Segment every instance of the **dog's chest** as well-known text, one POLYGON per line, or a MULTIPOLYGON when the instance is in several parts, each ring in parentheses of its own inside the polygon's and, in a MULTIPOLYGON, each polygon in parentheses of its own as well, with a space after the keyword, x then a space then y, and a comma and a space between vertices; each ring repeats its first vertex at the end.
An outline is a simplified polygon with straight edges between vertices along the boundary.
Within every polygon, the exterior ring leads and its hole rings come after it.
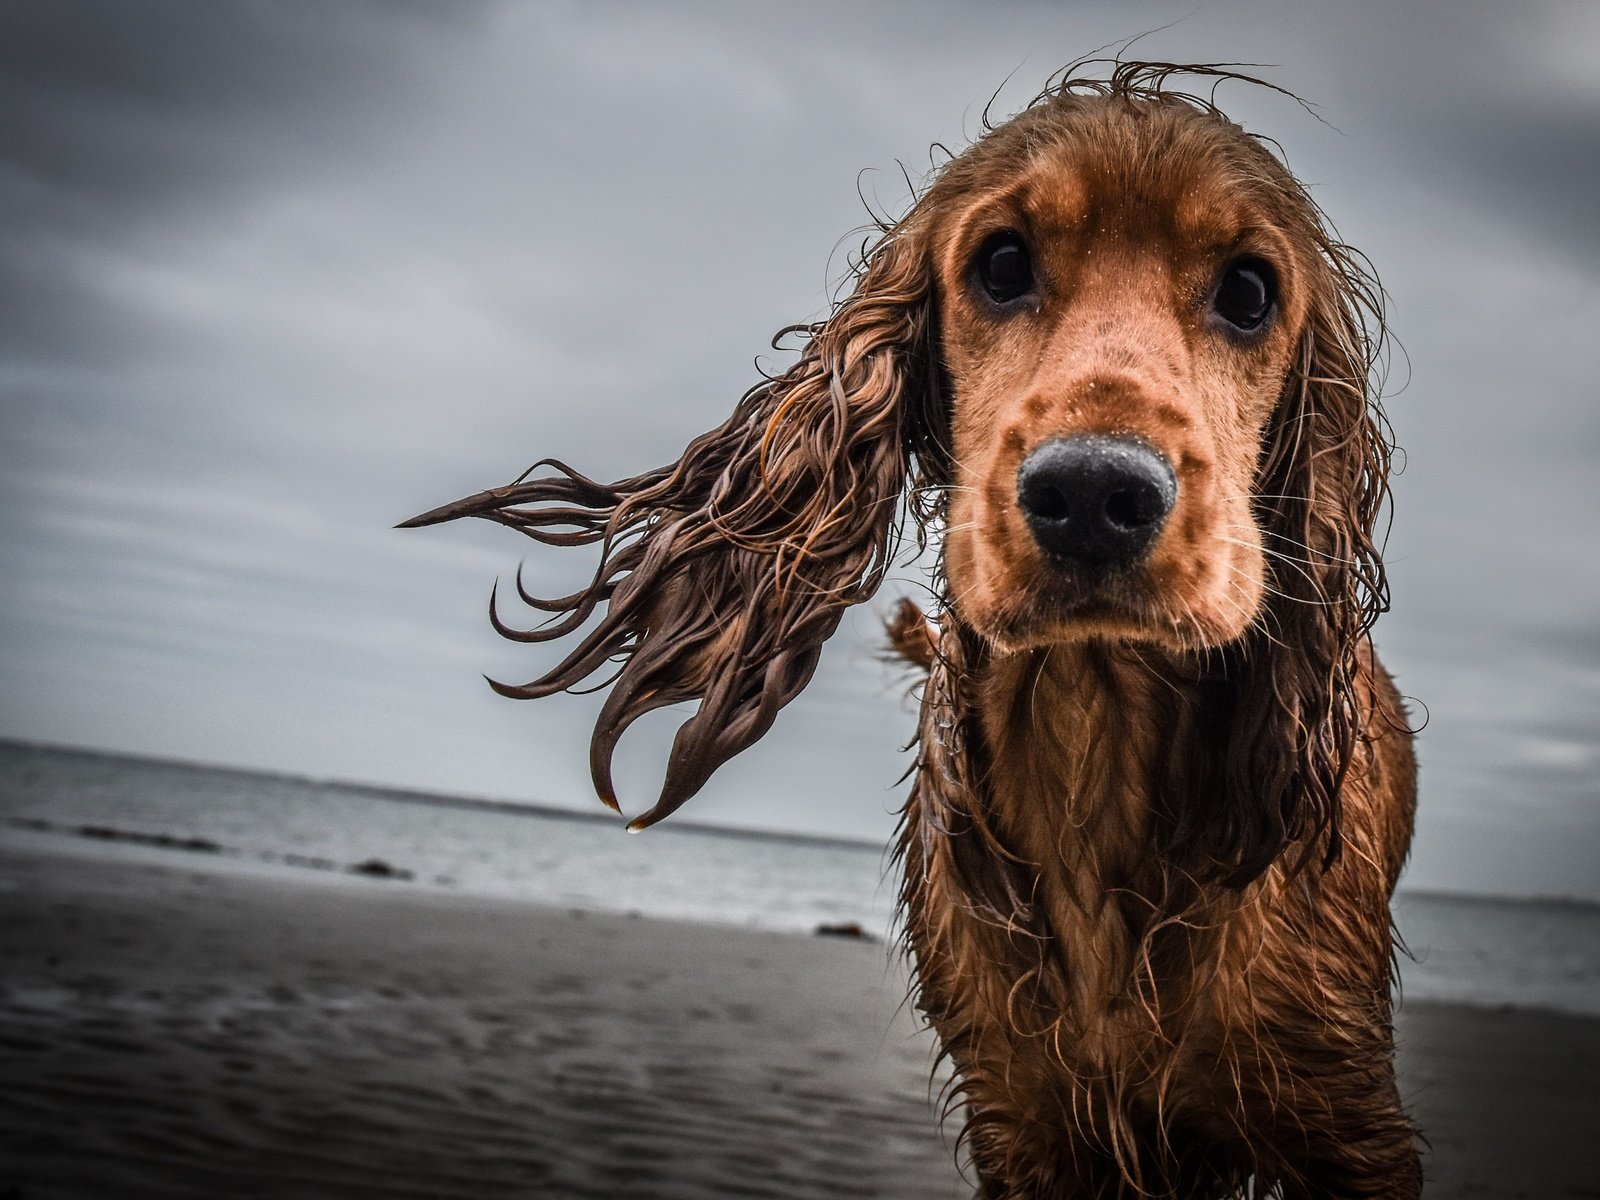
POLYGON ((1227 902, 1195 921, 1196 894, 1186 880, 1165 870, 1151 851, 1152 796, 1160 756, 1173 748, 1158 728, 1136 724, 1163 709, 1152 697, 1106 686, 1105 676, 1064 655, 1054 661, 1014 664, 989 676, 995 692, 1019 698, 1013 705, 982 703, 968 719, 982 770, 966 776, 928 755, 918 791, 932 792, 960 778, 992 844, 974 856, 970 830, 965 848, 933 836, 945 851, 925 859, 934 877, 922 895, 923 913, 910 913, 911 925, 927 930, 925 972, 949 974, 954 1007, 965 1009, 974 1023, 1048 1041, 1051 1057, 1075 1076, 1130 1079, 1163 1072, 1173 1059, 1224 1041, 1225 1015, 1209 1011, 1207 983, 1232 970, 1239 956, 1228 951, 1241 913, 1227 902), (974 906, 971 882, 976 875, 988 893, 974 906), (983 874, 1004 873, 1005 887, 993 886, 983 874))

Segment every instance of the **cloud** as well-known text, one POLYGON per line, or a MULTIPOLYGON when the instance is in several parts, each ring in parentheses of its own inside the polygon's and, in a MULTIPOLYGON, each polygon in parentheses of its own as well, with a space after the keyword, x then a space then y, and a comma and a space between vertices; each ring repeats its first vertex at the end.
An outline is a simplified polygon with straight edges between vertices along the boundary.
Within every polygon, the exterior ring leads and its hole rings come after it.
MULTIPOLYGON (((12 3, 0 15, 0 497, 9 517, 0 527, 0 656, 14 685, 0 709, 0 733, 588 806, 583 748, 596 698, 514 705, 488 695, 476 673, 527 679, 538 658, 495 639, 481 616, 489 584, 532 548, 498 527, 392 532, 395 520, 510 477, 547 452, 605 478, 670 461, 689 438, 725 418, 776 327, 823 312, 866 214, 856 188, 896 212, 936 139, 959 149, 1008 74, 995 111, 1014 109, 1072 55, 1181 17, 1137 50, 1172 59, 1254 59, 1319 105, 1327 126, 1277 94, 1230 84, 1219 98, 1251 128, 1275 134, 1349 238, 1379 262, 1412 364, 1412 386, 1391 404, 1410 462, 1397 486, 1396 609, 1378 635, 1404 686, 1430 705, 1418 883, 1542 890, 1495 867, 1500 840, 1529 836, 1571 876, 1592 862, 1596 691, 1600 416, 1593 402, 1596 246, 1588 213, 1600 111, 1585 8, 1342 6, 1285 16, 1275 6, 1077 5, 822 6, 802 14, 728 6, 12 3)), ((811 689, 694 804, 699 818, 884 837, 911 724, 898 681, 875 660, 876 618, 864 610, 849 618, 811 689)), ((640 732, 621 767, 627 796, 647 805, 670 733, 670 717, 640 732)), ((581 562, 531 553, 536 587, 576 581, 581 562)))

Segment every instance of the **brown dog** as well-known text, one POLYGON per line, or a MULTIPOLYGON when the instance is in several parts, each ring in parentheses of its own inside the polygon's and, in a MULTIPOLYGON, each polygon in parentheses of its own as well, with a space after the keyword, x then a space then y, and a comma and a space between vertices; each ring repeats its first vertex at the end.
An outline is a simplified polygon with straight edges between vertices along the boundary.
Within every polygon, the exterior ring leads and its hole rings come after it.
POLYGON ((545 696, 622 662, 591 743, 596 790, 615 807, 609 762, 619 735, 641 713, 682 701, 700 702, 678 733, 650 824, 693 796, 716 767, 760 737, 806 682, 845 608, 871 597, 885 574, 904 501, 921 531, 943 536, 936 626, 908 604, 890 629, 901 652, 927 668, 918 765, 900 836, 903 914, 920 1004, 952 1062, 966 1140, 985 1197, 1211 1196, 1416 1196, 1421 1186, 1414 1131, 1398 1101, 1393 1071, 1389 898, 1411 839, 1415 770, 1399 696, 1372 654, 1367 634, 1387 595, 1373 528, 1387 494, 1388 447, 1371 377, 1382 333, 1377 287, 1282 162, 1207 101, 1168 89, 1172 65, 1121 63, 1108 79, 1067 79, 952 161, 863 258, 854 292, 809 334, 798 363, 747 393, 726 425, 694 441, 675 464, 609 485, 567 470, 471 497, 408 524, 482 515, 555 545, 600 543, 603 560, 589 588, 554 601, 524 600, 557 616, 533 632, 495 625, 509 637, 540 642, 587 630, 559 666, 507 696, 545 696))

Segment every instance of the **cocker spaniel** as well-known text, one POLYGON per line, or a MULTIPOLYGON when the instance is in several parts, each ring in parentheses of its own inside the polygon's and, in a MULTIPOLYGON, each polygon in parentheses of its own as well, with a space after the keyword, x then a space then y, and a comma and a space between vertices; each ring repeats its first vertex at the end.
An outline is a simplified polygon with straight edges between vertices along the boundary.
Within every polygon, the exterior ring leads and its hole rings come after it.
POLYGON ((645 827, 676 810, 804 688, 844 611, 878 591, 904 525, 941 545, 932 622, 907 601, 890 623, 899 652, 926 669, 915 776, 899 835, 902 915, 916 998, 954 1068, 950 1104, 964 1111, 963 1139, 985 1197, 1397 1196, 1420 1192, 1416 1134, 1398 1099, 1393 1067, 1390 897, 1411 840, 1416 774, 1402 703, 1367 636, 1388 595, 1374 528, 1386 500, 1389 446, 1374 379, 1383 331, 1378 286, 1274 152, 1172 77, 1227 78, 1224 68, 1116 62, 1106 78, 1064 78, 939 170, 905 215, 864 250, 851 293, 803 335, 799 361, 748 391, 725 424, 693 441, 675 463, 610 484, 547 460, 548 473, 471 497, 407 523, 484 516, 550 545, 599 545, 601 561, 589 586, 559 599, 521 598, 552 617, 535 630, 495 627, 518 641, 577 640, 557 666, 505 696, 544 697, 620 663, 591 742, 594 787, 613 808, 612 749, 641 713, 690 701, 645 827))

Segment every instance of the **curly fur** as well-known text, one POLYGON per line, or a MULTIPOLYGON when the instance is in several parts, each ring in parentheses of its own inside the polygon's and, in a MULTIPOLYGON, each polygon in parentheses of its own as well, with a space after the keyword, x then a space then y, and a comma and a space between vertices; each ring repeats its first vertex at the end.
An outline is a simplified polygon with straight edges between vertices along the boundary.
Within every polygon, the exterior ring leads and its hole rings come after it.
POLYGON ((804 688, 845 609, 878 590, 904 525, 942 539, 934 623, 907 601, 890 622, 892 645, 926 673, 915 776, 899 834, 904 928, 919 1002, 954 1067, 950 1105, 964 1109, 963 1139, 984 1196, 1415 1196, 1421 1184, 1413 1130, 1396 1097, 1389 995, 1393 953, 1387 903, 1410 842, 1415 774, 1402 706, 1367 637, 1388 596, 1375 530, 1387 496, 1389 440, 1377 398, 1383 327, 1379 287, 1278 157, 1203 98, 1173 90, 1171 77, 1240 78, 1223 68, 1116 62, 1106 78, 1065 77, 942 169, 908 211, 863 252, 853 291, 804 336, 799 361, 746 393, 726 425, 693 441, 675 464, 607 485, 563 467, 424 514, 412 526, 474 514, 551 545, 599 545, 593 581, 569 597, 521 599, 552 617, 533 631, 494 625, 518 641, 578 640, 571 653, 535 681, 496 690, 525 699, 575 687, 616 666, 590 749, 596 792, 615 808, 610 758, 621 734, 644 712, 691 700, 645 826, 676 810, 804 688), (1182 499, 1146 564, 1090 603, 1064 604, 1065 583, 1028 538, 1012 494, 1018 461, 1041 438, 1086 430, 1137 434, 1177 463, 1182 499), (965 280, 975 238, 1006 223, 1033 229, 1052 291, 1027 320, 997 321, 972 302, 965 280), (1241 250, 1271 258, 1283 278, 1282 310, 1268 334, 1246 346, 1225 344, 1196 318, 1220 258, 1241 250))

